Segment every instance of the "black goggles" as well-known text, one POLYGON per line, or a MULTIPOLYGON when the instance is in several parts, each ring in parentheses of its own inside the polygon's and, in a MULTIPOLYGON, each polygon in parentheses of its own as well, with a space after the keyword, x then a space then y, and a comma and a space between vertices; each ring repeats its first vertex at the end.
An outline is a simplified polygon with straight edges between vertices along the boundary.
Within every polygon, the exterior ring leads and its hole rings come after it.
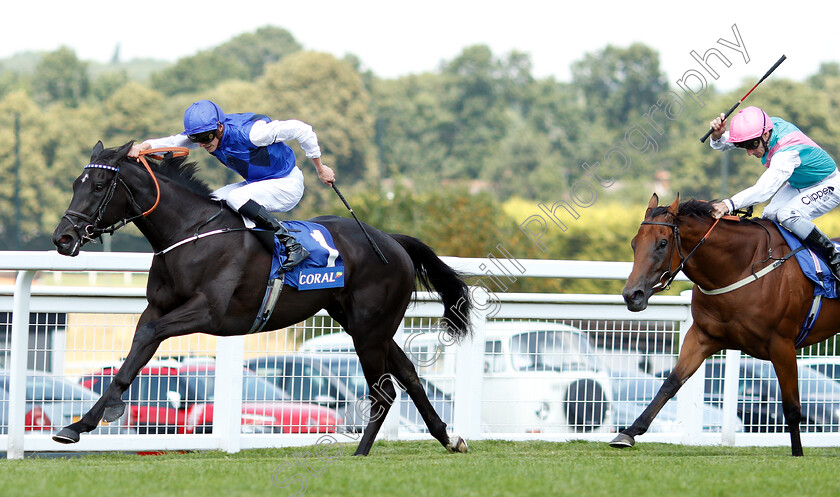
POLYGON ((196 134, 188 135, 189 140, 194 143, 206 144, 211 142, 212 140, 216 138, 216 130, 213 130, 205 132, 196 134))
POLYGON ((760 138, 755 138, 748 140, 734 143, 734 147, 745 149, 757 149, 761 142, 760 138))

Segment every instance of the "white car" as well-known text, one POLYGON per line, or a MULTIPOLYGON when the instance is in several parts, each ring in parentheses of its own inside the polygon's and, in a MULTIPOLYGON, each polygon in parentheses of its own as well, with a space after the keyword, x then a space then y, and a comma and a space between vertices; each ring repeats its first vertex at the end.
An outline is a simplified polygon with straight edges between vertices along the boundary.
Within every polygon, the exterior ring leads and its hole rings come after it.
MULTIPOLYGON (((598 365, 593 347, 584 333, 575 327, 551 322, 514 320, 488 322, 485 329, 485 353, 482 395, 482 415, 483 431, 498 433, 556 433, 609 432, 612 428, 611 410, 612 392, 609 374, 598 365)), ((448 394, 454 394, 457 347, 449 342, 446 336, 434 331, 412 330, 396 340, 418 368, 418 373, 448 394)), ((336 352, 353 350, 350 337, 342 333, 313 338, 302 345, 301 351, 336 352)))

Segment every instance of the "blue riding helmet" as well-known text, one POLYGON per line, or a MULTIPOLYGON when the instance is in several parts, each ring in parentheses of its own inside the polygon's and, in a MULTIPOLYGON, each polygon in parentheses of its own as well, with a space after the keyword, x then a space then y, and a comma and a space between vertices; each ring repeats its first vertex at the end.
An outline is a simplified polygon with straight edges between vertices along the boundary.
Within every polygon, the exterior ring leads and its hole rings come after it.
POLYGON ((193 135, 213 130, 217 128, 220 122, 224 121, 225 115, 219 106, 213 102, 208 100, 202 100, 192 104, 184 113, 184 135, 193 135))

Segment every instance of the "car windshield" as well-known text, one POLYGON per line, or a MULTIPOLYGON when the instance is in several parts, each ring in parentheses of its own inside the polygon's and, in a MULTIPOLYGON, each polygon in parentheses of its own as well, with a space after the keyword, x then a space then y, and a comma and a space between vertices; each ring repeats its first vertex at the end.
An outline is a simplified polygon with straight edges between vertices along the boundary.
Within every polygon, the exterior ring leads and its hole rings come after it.
MULTIPOLYGON (((260 377, 249 371, 243 371, 242 400, 247 401, 281 401, 290 400, 291 398, 287 393, 280 389, 270 382, 260 377)), ((212 371, 192 371, 185 374, 190 389, 199 392, 204 392, 203 398, 208 401, 214 401, 215 385, 215 373, 212 371)))
POLYGON ((615 401, 621 401, 648 402, 652 400, 664 381, 659 378, 641 373, 637 374, 611 374, 611 380, 615 401))
POLYGON ((597 365, 594 359, 592 347, 587 338, 582 334, 570 331, 536 331, 518 334, 511 338, 511 353, 514 369, 521 371, 564 371, 597 370, 597 365))
MULTIPOLYGON (((62 400, 95 401, 100 397, 84 387, 62 377, 43 375, 28 375, 26 383, 26 399, 29 401, 55 401, 62 400)), ((0 384, 4 389, 8 389, 8 376, 0 376, 0 384)))

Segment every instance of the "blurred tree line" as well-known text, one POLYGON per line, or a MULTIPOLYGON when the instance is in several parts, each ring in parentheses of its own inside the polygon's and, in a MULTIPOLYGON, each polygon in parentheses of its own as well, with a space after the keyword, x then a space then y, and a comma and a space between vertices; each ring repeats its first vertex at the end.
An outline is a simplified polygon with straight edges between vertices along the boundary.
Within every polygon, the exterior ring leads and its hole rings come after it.
MULTIPOLYGON (((98 139, 108 147, 181 132, 183 109, 199 98, 213 99, 227 112, 259 112, 277 119, 299 119, 314 125, 326 162, 337 170, 338 183, 362 220, 385 230, 410 234, 426 241, 444 256, 487 257, 499 243, 518 258, 629 260, 629 242, 650 195, 655 189, 664 200, 678 192, 685 198, 721 198, 751 184, 762 170, 742 153, 716 154, 698 141, 713 116, 726 109, 754 84, 751 79, 729 94, 709 86, 702 109, 685 98, 677 118, 663 119, 663 99, 685 96, 661 71, 658 52, 638 42, 627 47, 608 46, 573 63, 570 83, 533 77, 530 58, 524 53, 495 54, 485 45, 470 46, 432 72, 385 80, 364 69, 353 54, 340 59, 328 54, 305 51, 286 29, 267 26, 168 65, 155 66, 142 78, 117 59, 102 67, 79 59, 69 47, 38 55, 30 70, 6 69, 0 60, 0 187, 0 250, 51 250, 49 238, 71 198, 71 185, 98 139), (549 206, 573 192, 588 210, 569 231, 554 233, 550 251, 542 251, 517 228, 543 202, 549 206), (621 146, 627 153, 624 174, 606 173, 607 152, 621 146), (511 215, 510 202, 532 206, 511 215), (643 117, 659 104, 658 122, 643 117), (615 222, 630 215, 627 227, 615 222), (609 200, 592 207, 598 196, 609 200), (591 172, 600 163, 598 180, 591 172)), ((840 65, 830 62, 802 82, 771 77, 749 101, 796 124, 838 159, 840 65)), ((289 214, 295 218, 348 213, 329 187, 322 186, 296 143, 292 143, 306 177, 307 189, 301 205, 289 214)), ((202 165, 201 175, 215 188, 239 178, 200 149, 192 157, 202 165)), ((113 236, 112 250, 150 250, 133 227, 113 236)), ((549 290, 562 289, 562 282, 542 283, 549 290)))

